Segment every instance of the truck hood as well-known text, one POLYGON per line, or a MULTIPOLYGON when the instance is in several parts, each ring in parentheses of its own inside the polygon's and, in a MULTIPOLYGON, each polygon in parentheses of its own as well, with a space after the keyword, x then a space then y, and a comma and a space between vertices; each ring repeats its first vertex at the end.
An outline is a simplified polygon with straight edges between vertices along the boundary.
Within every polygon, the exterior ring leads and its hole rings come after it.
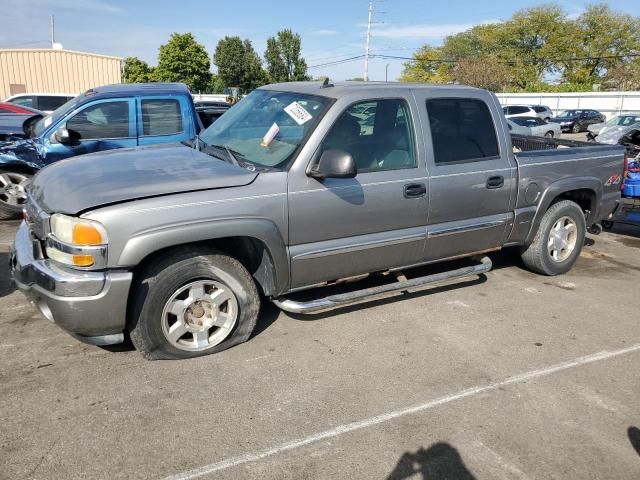
POLYGON ((42 170, 35 176, 28 192, 38 205, 49 213, 63 213, 72 215, 100 206, 148 197, 202 190, 243 186, 253 182, 258 174, 207 155, 181 144, 168 144, 146 147, 114 150, 85 155, 58 162, 42 170))

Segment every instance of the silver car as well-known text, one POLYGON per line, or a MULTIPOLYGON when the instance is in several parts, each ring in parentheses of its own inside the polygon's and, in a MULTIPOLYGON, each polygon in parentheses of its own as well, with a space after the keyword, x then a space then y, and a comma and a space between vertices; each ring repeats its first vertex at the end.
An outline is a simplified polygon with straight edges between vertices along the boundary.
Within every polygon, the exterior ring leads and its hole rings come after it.
POLYGON ((592 124, 588 128, 588 132, 592 134, 593 138, 610 130, 622 130, 630 126, 640 122, 640 113, 628 113, 626 114, 618 115, 603 123, 592 124))
POLYGON ((561 136, 561 128, 559 124, 555 123, 548 123, 537 117, 516 117, 514 118, 508 119, 508 121, 521 127, 527 128, 531 131, 530 135, 543 137, 556 138, 561 136))

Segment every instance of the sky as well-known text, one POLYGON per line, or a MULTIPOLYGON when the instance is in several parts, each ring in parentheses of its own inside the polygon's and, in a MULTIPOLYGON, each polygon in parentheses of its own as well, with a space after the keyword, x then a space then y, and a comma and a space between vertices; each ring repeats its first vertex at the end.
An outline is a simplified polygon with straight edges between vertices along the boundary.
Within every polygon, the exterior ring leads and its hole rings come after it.
MULTIPOLYGON (((322 64, 361 55, 365 49, 368 0, 285 0, 279 1, 251 0, 245 1, 187 0, 177 1, 155 0, 0 0, 3 22, 0 31, 0 48, 40 48, 50 46, 49 15, 55 15, 56 39, 66 49, 83 51, 123 57, 136 56, 155 66, 159 46, 167 41, 172 32, 191 32, 212 56, 218 41, 228 35, 237 35, 251 40, 257 52, 263 55, 268 37, 285 28, 290 28, 301 35, 304 56, 312 76, 328 76, 335 81, 364 76, 364 61, 360 59, 335 65, 322 64)), ((445 36, 466 30, 474 25, 506 19, 517 10, 546 3, 523 0, 493 0, 489 3, 470 0, 441 1, 411 0, 379 0, 374 3, 374 24, 372 28, 371 53, 408 57, 423 44, 440 45, 445 36)), ((371 59, 368 77, 372 80, 397 80, 403 68, 403 60, 371 59)), ((560 3, 569 15, 578 16, 589 2, 570 0, 560 3)), ((637 15, 632 6, 636 1, 613 0, 608 3, 615 10, 637 15)))

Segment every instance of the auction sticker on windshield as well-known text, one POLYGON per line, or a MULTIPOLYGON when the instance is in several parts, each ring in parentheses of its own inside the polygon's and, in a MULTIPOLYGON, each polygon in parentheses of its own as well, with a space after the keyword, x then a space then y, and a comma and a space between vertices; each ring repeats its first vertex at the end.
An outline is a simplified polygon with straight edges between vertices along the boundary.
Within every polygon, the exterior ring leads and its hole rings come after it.
POLYGON ((302 125, 312 119, 312 115, 301 105, 295 101, 286 107, 285 106, 284 110, 298 125, 302 125))

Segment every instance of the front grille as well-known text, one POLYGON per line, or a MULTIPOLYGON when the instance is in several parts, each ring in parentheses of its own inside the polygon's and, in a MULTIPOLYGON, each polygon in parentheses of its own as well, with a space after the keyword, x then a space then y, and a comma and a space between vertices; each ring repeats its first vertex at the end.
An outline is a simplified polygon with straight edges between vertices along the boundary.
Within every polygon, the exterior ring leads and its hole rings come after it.
POLYGON ((29 195, 25 208, 26 212, 26 219, 31 231, 35 237, 41 240, 45 240, 50 230, 50 216, 38 206, 34 199, 29 195))

